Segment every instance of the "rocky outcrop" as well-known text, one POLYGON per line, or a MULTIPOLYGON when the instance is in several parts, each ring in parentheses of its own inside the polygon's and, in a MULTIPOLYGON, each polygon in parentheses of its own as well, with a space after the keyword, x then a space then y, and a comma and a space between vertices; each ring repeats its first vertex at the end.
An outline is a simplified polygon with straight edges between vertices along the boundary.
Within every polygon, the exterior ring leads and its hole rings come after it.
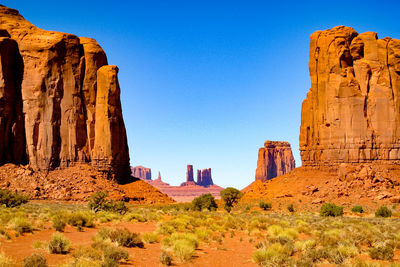
POLYGON ((201 186, 205 186, 206 187, 214 184, 212 178, 211 172, 211 168, 207 168, 209 169, 203 169, 199 174, 199 169, 198 171, 198 175, 197 179, 198 179, 196 184, 201 186), (200 177, 199 175, 200 173, 200 177))
POLYGON ((88 162, 112 178, 121 182, 129 179, 130 174, 128 149, 125 128, 122 116, 117 75, 118 71, 117 67, 107 65, 107 59, 104 52, 94 39, 80 38, 75 35, 39 29, 27 21, 15 10, 0 6, 0 50, 2 73, 0 85, 1 96, 0 107, 0 133, 1 137, 0 150, 0 164, 8 162, 19 164, 29 163, 34 169, 51 170, 60 167, 66 167, 78 162, 88 162))
POLYGON ((268 140, 264 143, 264 147, 260 148, 258 154, 258 159, 256 172, 255 176, 256 180, 260 180, 264 182, 271 179, 289 172, 295 168, 295 161, 292 152, 291 148, 290 143, 286 142, 276 141, 268 141, 268 140))
POLYGON ((131 167, 132 175, 132 176, 143 180, 151 180, 152 178, 151 174, 151 170, 150 168, 146 168, 142 166, 131 167))
POLYGON ((186 180, 186 182, 194 182, 193 171, 193 165, 187 165, 186 180))
POLYGON ((314 32, 311 36, 309 67, 311 79, 311 88, 307 95, 302 107, 300 137, 300 147, 303 166, 326 165, 334 165, 340 163, 361 163, 378 162, 387 164, 400 163, 400 41, 387 37, 383 39, 378 39, 377 34, 372 32, 358 34, 353 28, 339 26, 330 30, 314 32))

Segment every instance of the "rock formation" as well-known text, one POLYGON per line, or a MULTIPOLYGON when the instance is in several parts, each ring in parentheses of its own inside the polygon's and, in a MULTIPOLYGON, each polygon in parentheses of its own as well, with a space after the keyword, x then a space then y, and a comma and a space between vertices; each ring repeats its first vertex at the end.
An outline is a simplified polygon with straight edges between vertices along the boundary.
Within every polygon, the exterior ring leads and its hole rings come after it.
POLYGON ((350 27, 339 26, 330 30, 314 32, 311 36, 309 67, 311 79, 311 88, 307 95, 302 107, 300 137, 300 147, 303 166, 324 165, 334 165, 340 163, 363 163, 375 162, 390 163, 400 163, 400 41, 387 37, 383 39, 378 39, 377 34, 372 32, 359 34, 350 27))
POLYGON ((27 21, 15 10, 0 5, 0 45, 1 69, 0 90, 1 94, 0 109, 0 165, 8 162, 19 164, 29 163, 35 169, 50 170, 60 167, 66 167, 78 162, 88 162, 111 178, 122 182, 128 179, 130 174, 128 148, 120 101, 120 90, 117 77, 118 67, 108 66, 106 55, 94 39, 80 38, 75 35, 39 29, 27 21))
POLYGON ((289 172, 295 168, 295 161, 292 152, 291 148, 290 143, 286 142, 276 141, 268 141, 268 140, 264 143, 264 147, 259 149, 257 167, 255 176, 256 180, 260 180, 264 182, 271 179, 289 172))
POLYGON ((198 184, 198 185, 202 183, 202 175, 201 170, 198 169, 197 172, 197 180, 196 184, 198 184))
POLYGON ((193 165, 187 165, 186 180, 186 182, 194 182, 193 171, 193 165))
POLYGON ((151 180, 152 178, 151 174, 151 170, 150 168, 146 168, 142 166, 131 167, 132 175, 134 177, 139 178, 143 180, 151 180))
POLYGON ((199 175, 199 170, 198 173, 198 178, 197 185, 204 186, 206 187, 214 184, 212 178, 211 172, 211 168, 207 168, 209 169, 204 169, 200 172, 200 176, 199 175), (199 180, 199 176, 200 178, 200 182, 199 180))

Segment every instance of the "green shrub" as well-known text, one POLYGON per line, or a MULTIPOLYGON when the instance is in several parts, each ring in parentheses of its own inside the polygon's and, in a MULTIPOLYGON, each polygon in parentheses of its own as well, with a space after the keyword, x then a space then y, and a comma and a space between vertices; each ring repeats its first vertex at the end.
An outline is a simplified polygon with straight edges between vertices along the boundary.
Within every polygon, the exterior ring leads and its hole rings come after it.
POLYGON ((52 236, 48 246, 49 248, 50 253, 57 254, 65 254, 69 252, 71 243, 70 242, 63 234, 57 232, 52 235, 52 236))
POLYGON ((54 216, 52 220, 53 226, 56 231, 63 232, 66 226, 66 224, 65 219, 58 215, 56 216, 54 216))
MULTIPOLYGON (((115 263, 116 263, 118 267, 118 263, 122 260, 128 260, 129 256, 128 252, 127 251, 123 249, 112 245, 109 245, 105 247, 104 246, 103 250, 105 262, 106 263, 108 262, 109 264, 114 262, 115 263)), ((104 266, 110 266, 105 264, 104 264, 104 266)))
POLYGON ((129 231, 129 230, 125 228, 121 229, 121 228, 116 229, 110 228, 102 228, 98 231, 97 236, 104 240, 109 239, 113 242, 116 242, 118 245, 128 247, 136 247, 143 248, 144 244, 140 237, 137 233, 133 233, 129 231))
POLYGON ((259 203, 259 207, 264 210, 268 210, 272 208, 272 204, 271 203, 263 202, 265 201, 260 201, 259 203))
POLYGON ((169 253, 162 251, 159 259, 162 264, 165 265, 169 266, 172 265, 172 257, 169 253))
POLYGON ((20 234, 25 233, 29 233, 33 232, 32 222, 27 219, 28 218, 22 217, 15 217, 10 221, 10 225, 11 223, 13 229, 20 234))
POLYGON ((369 255, 372 259, 383 260, 390 260, 392 259, 394 255, 394 251, 392 247, 388 246, 379 246, 371 249, 370 248, 369 255))
POLYGON ((25 195, 20 194, 17 192, 14 193, 6 189, 0 189, 0 205, 4 205, 7 207, 16 207, 28 202, 29 197, 25 195))
POLYGON ((69 214, 68 218, 68 222, 70 225, 78 227, 78 226, 83 227, 94 227, 94 217, 88 212, 81 211, 77 211, 70 214, 69 214))
POLYGON ((195 249, 195 247, 191 241, 186 239, 179 239, 173 242, 173 250, 176 257, 177 257, 183 262, 189 261, 192 257, 194 253, 195 249))
POLYGON ((271 245, 271 246, 257 250, 253 255, 253 261, 258 264, 262 266, 286 266, 286 262, 291 259, 290 258, 291 253, 292 255, 292 250, 287 246, 286 245, 282 245, 279 243, 275 243, 271 245))
POLYGON ((215 199, 209 192, 208 194, 204 194, 196 198, 192 201, 192 206, 194 210, 200 211, 204 209, 212 210, 215 211, 218 207, 215 201, 215 199))
POLYGON ((108 192, 104 192, 100 191, 91 195, 89 200, 88 207, 95 212, 102 211, 107 211, 114 212, 122 214, 125 214, 128 210, 128 209, 123 201, 119 201, 117 202, 108 199, 108 192))
POLYGON ((231 187, 228 187, 220 192, 221 198, 222 199, 224 203, 224 207, 226 211, 230 212, 232 208, 239 200, 243 195, 243 193, 236 189, 231 187))
POLYGON ((327 203, 323 205, 322 206, 320 211, 320 215, 323 216, 329 216, 333 217, 342 216, 343 214, 343 207, 335 205, 336 204, 331 203, 327 203))
POLYGON ((287 207, 288 211, 292 213, 295 211, 294 206, 293 204, 289 204, 287 207))
POLYGON ((159 239, 159 237, 157 233, 146 233, 142 234, 142 237, 145 243, 157 243, 159 239))
POLYGON ((359 205, 357 205, 353 207, 351 211, 353 212, 360 213, 364 213, 363 207, 359 205))
POLYGON ((375 217, 381 217, 385 218, 393 216, 392 215, 392 213, 390 209, 385 206, 380 206, 382 207, 379 207, 377 211, 375 213, 375 217))
POLYGON ((45 267, 49 266, 47 264, 46 258, 39 254, 35 253, 25 258, 23 262, 23 266, 26 267, 45 267))

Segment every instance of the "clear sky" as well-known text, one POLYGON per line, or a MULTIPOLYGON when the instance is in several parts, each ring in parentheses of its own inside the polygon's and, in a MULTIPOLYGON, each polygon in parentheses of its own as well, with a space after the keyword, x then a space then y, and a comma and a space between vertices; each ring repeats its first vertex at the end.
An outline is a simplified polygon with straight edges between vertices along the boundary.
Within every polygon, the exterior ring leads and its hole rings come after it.
POLYGON ((308 71, 309 37, 312 32, 340 25, 352 26, 357 32, 376 31, 380 38, 389 36, 400 40, 400 1, 244 1, 190 0, 100 1, 84 0, 53 1, 2 0, 1 4, 18 9, 25 18, 40 28, 71 33, 76 35, 95 38, 107 53, 109 64, 118 65, 123 113, 127 130, 132 166, 141 165, 151 168, 155 179, 159 170, 164 180, 175 185, 185 181, 186 164, 193 164, 195 169, 211 168, 214 181, 217 185, 243 188, 254 180, 258 149, 263 146, 264 140, 283 140, 291 143, 297 166, 301 165, 298 147, 301 105, 310 86, 308 71))

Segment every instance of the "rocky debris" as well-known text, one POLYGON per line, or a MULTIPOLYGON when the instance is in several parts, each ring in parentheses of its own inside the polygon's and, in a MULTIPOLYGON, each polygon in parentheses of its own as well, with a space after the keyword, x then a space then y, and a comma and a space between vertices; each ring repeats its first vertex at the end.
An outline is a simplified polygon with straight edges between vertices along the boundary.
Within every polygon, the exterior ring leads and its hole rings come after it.
POLYGON ((27 21, 15 10, 0 5, 0 47, 1 66, 3 70, 0 85, 1 98, 0 111, 1 122, 0 127, 0 163, 30 164, 35 169, 48 171, 61 167, 67 167, 77 163, 89 162, 99 170, 106 173, 108 177, 121 182, 129 181, 130 173, 127 140, 122 116, 117 75, 118 71, 117 67, 107 65, 107 59, 104 52, 94 39, 80 38, 75 35, 39 29, 27 21))
POLYGON ((257 180, 266 181, 276 177, 287 173, 291 171, 295 168, 295 161, 292 153, 290 144, 287 142, 275 141, 271 141, 267 140, 264 144, 264 147, 259 149, 257 167, 255 176, 257 180))
POLYGON ((19 166, 12 164, 6 164, 0 167, 0 188, 21 192, 28 195, 33 199, 44 200, 86 201, 91 194, 100 191, 108 191, 111 198, 119 200, 131 201, 137 203, 172 203, 173 200, 155 188, 140 180, 133 181, 124 185, 120 185, 115 181, 107 179, 107 174, 98 171, 92 165, 76 163, 68 168, 59 168, 50 172, 37 171, 29 166, 19 166))
POLYGON ((132 176, 143 180, 151 180, 152 178, 151 174, 151 170, 150 168, 146 168, 142 166, 137 166, 135 167, 131 167, 132 176))
POLYGON ((193 165, 187 165, 186 180, 187 183, 192 182, 194 183, 193 170, 193 165))
POLYGON ((317 198, 315 199, 313 199, 311 203, 312 204, 321 204, 325 202, 323 199, 317 198))
POLYGON ((400 90, 400 40, 390 38, 378 39, 377 34, 372 32, 368 32, 360 34, 350 27, 339 26, 325 31, 317 31, 311 35, 309 68, 311 79, 311 88, 303 102, 301 118, 300 141, 301 158, 304 166, 329 165, 343 163, 362 163, 378 161, 382 163, 398 163, 400 159, 400 98, 398 94, 400 90))

